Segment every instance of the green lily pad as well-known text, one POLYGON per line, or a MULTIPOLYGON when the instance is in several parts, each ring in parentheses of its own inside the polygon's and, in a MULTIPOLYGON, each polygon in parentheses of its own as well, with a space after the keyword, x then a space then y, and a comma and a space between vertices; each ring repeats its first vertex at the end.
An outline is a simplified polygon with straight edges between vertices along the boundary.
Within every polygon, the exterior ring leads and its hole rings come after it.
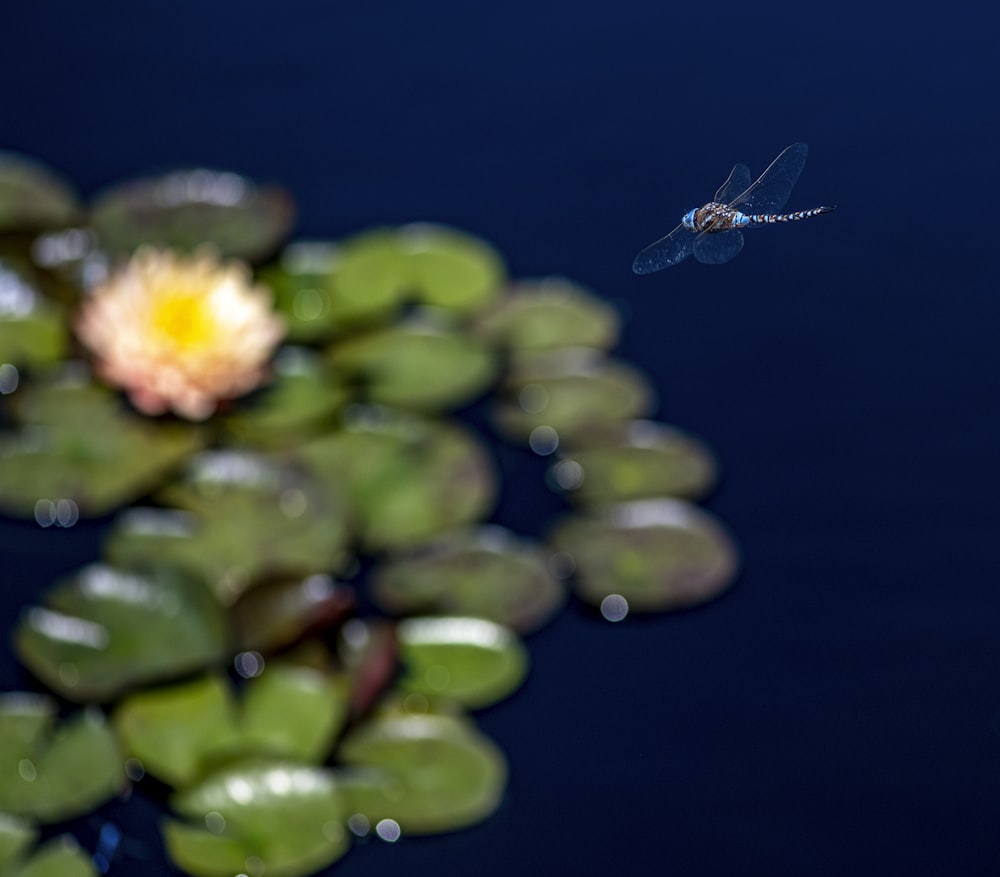
POLYGON ((125 698, 116 710, 113 717, 114 726, 128 754, 142 762, 145 771, 176 787, 187 787, 206 774, 213 761, 240 748, 240 737, 237 723, 237 710, 227 681, 217 676, 206 676, 190 682, 135 693, 125 698))
POLYGON ((317 355, 304 349, 283 348, 275 361, 275 376, 270 385, 243 402, 234 414, 224 419, 226 431, 243 446, 265 448, 279 448, 293 446, 327 429, 336 414, 349 398, 349 392, 317 355))
MULTIPOLYGON (((0 813, 0 874, 6 873, 4 869, 8 867, 11 863, 20 859, 36 840, 39 833, 37 828, 25 820, 10 814, 0 813)), ((2 733, 2 718, 0 718, 0 733, 2 733)), ((4 709, 0 704, 0 710, 4 709)))
POLYGON ((339 259, 340 249, 336 243, 322 241, 304 241, 293 243, 284 248, 278 261, 261 269, 260 280, 274 292, 275 308, 285 319, 289 341, 296 343, 309 343, 323 340, 341 332, 347 327, 387 319, 394 311, 398 302, 395 291, 391 290, 384 300, 361 297, 354 299, 335 290, 333 282, 334 271, 339 259))
POLYGON ((498 254, 482 240, 446 227, 423 223, 404 226, 398 230, 376 229, 345 242, 335 269, 334 284, 336 302, 368 302, 352 314, 348 310, 347 317, 378 314, 382 319, 406 300, 417 301, 458 316, 475 313, 489 304, 500 292, 505 276, 503 264, 498 254))
POLYGON ((442 226, 426 223, 415 223, 402 227, 399 231, 402 254, 419 301, 437 308, 462 314, 474 313, 480 310, 497 296, 505 279, 505 269, 498 253, 479 238, 442 226))
POLYGON ((645 377, 634 368, 590 350, 572 348, 520 357, 503 385, 503 395, 493 411, 494 423, 503 434, 518 440, 529 440, 536 429, 554 430, 559 439, 572 439, 610 422, 626 420, 649 413, 655 404, 655 394, 645 377))
POLYGON ((243 701, 242 728, 244 747, 250 751, 291 758, 308 763, 319 763, 328 756, 336 736, 347 720, 351 680, 346 674, 331 675, 311 668, 278 661, 269 661, 262 674, 246 683, 243 701))
POLYGON ((23 663, 50 687, 70 700, 107 700, 135 685, 180 675, 221 659, 227 650, 225 622, 217 602, 201 582, 187 577, 180 572, 160 565, 148 572, 129 571, 93 564, 49 591, 44 605, 27 609, 15 633, 15 647, 23 663))
POLYGON ((738 566, 737 551, 730 537, 718 521, 707 512, 682 500, 658 499, 603 506, 588 514, 569 517, 554 530, 550 540, 556 548, 569 554, 575 560, 577 593, 587 602, 598 606, 609 595, 623 596, 632 611, 655 612, 689 607, 703 603, 717 596, 731 584, 738 566))
POLYGON ((0 362, 36 367, 56 362, 64 356, 67 346, 67 333, 62 311, 42 295, 34 273, 24 264, 0 257, 0 362))
POLYGON ((483 618, 461 617, 424 617, 404 620, 398 626, 400 657, 406 669, 399 683, 404 690, 432 697, 449 697, 472 709, 485 707, 504 699, 520 687, 528 671, 527 651, 518 637, 508 628, 483 618))
POLYGON ((323 630, 345 620, 356 606, 355 590, 345 585, 336 583, 328 576, 316 574, 304 577, 280 578, 257 585, 244 593, 230 609, 230 618, 238 648, 242 650, 273 651, 296 642, 307 633, 323 630))
POLYGON ((350 812, 363 814, 372 825, 383 819, 394 819, 404 832, 416 834, 438 833, 459 829, 482 821, 496 810, 502 798, 506 782, 506 763, 499 749, 466 720, 439 714, 421 715, 388 715, 362 724, 347 737, 338 751, 338 758, 348 766, 343 781, 350 812))
POLYGON ((43 695, 9 693, 0 696, 0 811, 46 822, 58 821, 85 813, 121 790, 125 782, 122 760, 113 736, 100 712, 91 710, 76 714, 59 728, 55 727, 57 705, 52 699, 43 695))
POLYGON ((79 214, 79 206, 76 194, 71 186, 39 162, 11 152, 0 152, 0 232, 54 228, 72 223, 79 214))
POLYGON ((372 580, 372 596, 382 609, 398 615, 467 615, 487 618, 523 632, 535 630, 552 618, 565 602, 566 586, 548 571, 546 552, 539 546, 518 538, 508 530, 496 525, 454 532, 404 554, 390 558, 374 568, 372 580))
POLYGON ((403 548, 424 541, 442 530, 465 524, 488 514, 496 495, 496 475, 486 449, 464 429, 454 424, 439 423, 376 408, 356 408, 343 430, 308 444, 296 453, 326 481, 347 484, 352 507, 358 513, 363 541, 372 550, 403 548))
POLYGON ((198 573, 209 583, 219 600, 229 605, 257 580, 265 576, 302 575, 343 567, 349 559, 347 548, 350 531, 347 504, 331 482, 318 483, 300 468, 248 453, 216 451, 202 454, 190 461, 183 481, 161 489, 157 496, 162 502, 183 510, 133 509, 120 516, 106 544, 107 555, 116 563, 131 565, 155 561, 173 563, 198 573))
POLYGON ((171 820, 164 825, 164 837, 168 853, 178 867, 196 877, 229 877, 241 873, 257 877, 297 877, 315 872, 342 857, 350 848, 350 836, 345 825, 346 815, 342 793, 331 771, 287 761, 256 759, 238 763, 212 774, 197 786, 174 796, 173 808, 196 823, 187 824, 171 820))
POLYGON ((620 318, 613 307, 581 286, 564 278, 552 277, 534 281, 519 282, 477 322, 476 331, 492 343, 517 351, 534 351, 570 347, 609 349, 617 343, 620 327, 620 318))
POLYGON ((369 401, 400 408, 432 411, 456 407, 471 401, 483 393, 493 381, 497 366, 493 351, 465 335, 447 331, 425 319, 416 320, 341 341, 331 348, 330 361, 336 372, 360 383, 369 401))
POLYGON ((41 847, 29 858, 12 862, 8 869, 2 871, 3 877, 96 877, 97 873, 88 855, 79 846, 75 839, 69 835, 63 835, 48 842, 41 847))
POLYGON ((98 196, 93 205, 91 221, 102 247, 114 256, 128 255, 144 243, 182 251, 191 251, 206 243, 213 245, 220 255, 254 261, 271 254, 290 231, 294 218, 294 207, 288 192, 276 186, 259 186, 238 174, 205 169, 172 172, 160 177, 135 180, 118 185, 98 196))
POLYGON ((109 392, 71 377, 51 384, 35 384, 17 395, 17 413, 25 428, 0 436, 0 508, 12 514, 31 517, 39 499, 65 498, 74 501, 82 515, 100 515, 141 495, 199 446, 200 433, 186 425, 153 423, 124 412, 109 392))
POLYGON ((708 492, 716 478, 716 463, 705 445, 679 430, 653 421, 632 421, 577 438, 574 449, 550 469, 550 481, 582 503, 616 502, 663 496, 698 498, 708 492))

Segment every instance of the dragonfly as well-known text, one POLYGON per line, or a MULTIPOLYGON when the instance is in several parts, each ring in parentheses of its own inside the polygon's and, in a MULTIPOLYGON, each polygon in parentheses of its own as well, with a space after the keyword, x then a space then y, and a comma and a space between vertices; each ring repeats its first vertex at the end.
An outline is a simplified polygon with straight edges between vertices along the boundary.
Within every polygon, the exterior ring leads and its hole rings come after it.
POLYGON ((698 261, 708 264, 721 264, 729 261, 741 251, 745 240, 741 230, 810 218, 833 211, 834 207, 823 206, 790 213, 781 213, 805 165, 808 149, 806 143, 796 143, 789 146, 778 155, 756 181, 751 183, 750 171, 745 164, 736 164, 728 178, 717 191, 712 201, 685 214, 677 227, 667 235, 642 250, 632 263, 635 274, 649 274, 679 263, 692 254, 698 261))

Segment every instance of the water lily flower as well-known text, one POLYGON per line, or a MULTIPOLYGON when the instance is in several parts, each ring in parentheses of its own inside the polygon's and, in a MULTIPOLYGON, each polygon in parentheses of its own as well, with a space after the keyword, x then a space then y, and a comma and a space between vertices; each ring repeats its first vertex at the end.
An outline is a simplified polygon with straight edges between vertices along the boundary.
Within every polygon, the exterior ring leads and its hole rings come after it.
POLYGON ((271 293, 265 287, 253 285, 249 270, 240 262, 221 262, 212 250, 202 249, 190 256, 145 247, 92 291, 77 317, 76 334, 95 356, 98 373, 108 382, 124 389, 137 409, 153 416, 171 410, 187 419, 204 420, 216 410, 218 401, 242 395, 263 382, 271 354, 285 333, 284 323, 273 310, 271 293))

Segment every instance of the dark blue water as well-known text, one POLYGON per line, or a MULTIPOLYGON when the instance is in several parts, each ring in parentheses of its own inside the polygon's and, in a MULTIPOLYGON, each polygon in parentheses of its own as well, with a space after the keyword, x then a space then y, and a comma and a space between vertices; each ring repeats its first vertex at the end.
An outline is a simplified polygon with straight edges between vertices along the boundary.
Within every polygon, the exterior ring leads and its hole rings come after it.
MULTIPOLYGON (((440 839, 369 844, 336 866, 340 875, 761 875, 994 875, 1000 872, 1000 478, 996 156, 998 145, 996 13, 945 5, 655 2, 355 3, 62 2, 35 0, 5 7, 0 65, 0 144, 39 156, 79 182, 86 194, 132 173, 202 163, 285 183, 298 197, 301 235, 339 236, 373 223, 428 219, 456 224, 495 241, 518 276, 564 273, 623 303, 631 316, 620 352, 646 369, 662 393, 661 418, 703 436, 721 456, 726 478, 708 506, 730 524, 744 551, 745 572, 731 595, 699 611, 612 626, 574 610, 530 641, 535 669, 525 690, 481 719, 509 755, 514 772, 505 808, 481 828, 440 839), (787 143, 808 141, 811 157, 788 208, 837 203, 835 215, 749 234, 744 253, 724 267, 683 264, 643 279, 629 273, 633 255, 710 196, 737 160, 759 172, 787 143)), ((97 550, 93 525, 58 533, 8 525, 2 530, 4 623, 56 574, 91 558, 97 550)), ((535 527, 548 507, 536 465, 512 452, 500 519, 520 529, 535 527)), ((130 859, 111 873, 155 875, 166 866, 130 859)), ((4 652, 3 684, 19 684, 10 653, 4 652)))

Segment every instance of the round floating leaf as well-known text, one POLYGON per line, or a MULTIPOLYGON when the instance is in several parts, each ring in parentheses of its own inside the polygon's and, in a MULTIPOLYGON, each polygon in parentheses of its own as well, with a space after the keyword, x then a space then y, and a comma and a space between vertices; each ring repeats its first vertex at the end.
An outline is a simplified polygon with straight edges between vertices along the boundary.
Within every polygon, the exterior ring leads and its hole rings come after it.
POLYGON ((43 296, 33 272, 24 264, 8 259, 0 258, 0 362, 36 367, 56 362, 66 354, 67 336, 64 318, 60 309, 43 296))
POLYGON ((272 651, 294 643, 307 633, 323 630, 343 621, 353 611, 356 601, 354 590, 346 585, 336 583, 328 576, 316 574, 304 578, 280 579, 258 585, 243 594, 231 608, 230 615, 238 648, 244 650, 272 651))
POLYGON ((667 495, 688 498, 702 497, 716 480, 715 460, 703 444, 677 429, 650 421, 633 421, 578 438, 585 446, 576 449, 551 468, 551 481, 582 503, 626 501, 667 495))
POLYGON ((335 737, 347 720, 350 692, 350 680, 346 674, 332 676, 314 669, 270 660, 262 674, 247 683, 243 704, 243 738, 246 749, 308 762, 319 762, 328 755, 335 737))
MULTIPOLYGON (((21 858, 26 851, 37 839, 38 831, 34 826, 24 820, 9 814, 0 813, 0 873, 8 873, 5 869, 21 858)), ((0 713, 0 735, 2 732, 2 713, 0 713)), ((0 701, 0 712, 4 709, 0 701)))
POLYGON ((350 812, 363 814, 373 824, 383 819, 394 819, 406 833, 423 834, 450 831, 479 822, 493 813, 501 801, 506 781, 506 763, 496 746, 465 720, 444 715, 422 715, 388 715, 364 723, 348 736, 338 751, 338 758, 350 766, 344 781, 350 812))
POLYGON ((505 382, 503 399, 494 409, 494 422, 503 433, 515 439, 528 439, 533 431, 541 427, 553 430, 563 440, 586 434, 596 426, 644 415, 651 410, 655 402, 654 392, 640 372, 625 364, 589 350, 566 349, 520 358, 505 382))
POLYGON ((397 230, 378 229, 359 236, 345 243, 335 268, 334 283, 334 308, 339 309, 345 322, 359 322, 359 318, 384 318, 398 308, 404 300, 414 300, 457 315, 473 314, 490 303, 500 291, 505 272, 498 254, 482 240, 445 227, 428 224, 413 224, 397 230))
POLYGON ((350 847, 350 837, 344 823, 346 816, 342 795, 330 771, 286 761, 253 760, 239 763, 212 774, 198 786, 174 796, 172 803, 179 813, 200 823, 196 825, 170 821, 164 825, 164 838, 169 855, 179 867, 196 877, 230 877, 239 873, 277 877, 296 877, 313 873, 342 857, 350 847))
POLYGON ((433 697, 446 696, 472 708, 485 707, 507 697, 522 684, 528 668, 527 651, 518 637, 506 627, 481 618, 444 617, 404 619, 398 626, 400 657, 406 669, 399 685, 405 690, 433 697))
POLYGON ((551 618, 565 602, 565 585, 548 571, 546 553, 541 547, 517 538, 509 531, 497 526, 455 532, 376 566, 372 581, 373 597, 384 610, 400 615, 469 615, 487 618, 523 632, 535 630, 551 618))
POLYGON ((208 676, 187 683, 135 693, 124 700, 114 713, 114 725, 129 755, 140 760, 147 772, 176 787, 188 786, 204 775, 213 760, 238 749, 240 740, 235 707, 228 682, 216 676, 208 676))
POLYGON ((416 223, 400 228, 401 251, 404 255, 406 270, 417 293, 418 300, 435 307, 460 313, 473 313, 481 309, 496 297, 506 274, 502 262, 496 251, 480 239, 444 226, 422 223, 416 223))
POLYGON ((224 421, 227 432, 242 445, 251 447, 276 448, 293 446, 322 431, 330 422, 336 413, 348 400, 348 392, 316 355, 303 349, 285 348, 279 354, 275 363, 275 378, 270 385, 245 401, 236 412, 224 421))
POLYGON ((492 382, 496 371, 494 352, 464 335, 446 331, 426 320, 417 320, 342 341, 331 349, 330 360, 335 371, 361 383, 368 400, 405 409, 432 410, 457 407, 481 395, 492 382))
POLYGON ((49 591, 44 605, 27 609, 15 633, 15 646, 22 661, 44 682, 69 700, 107 700, 133 685, 184 674, 221 659, 226 651, 226 630, 223 615, 215 599, 200 581, 188 578, 179 571, 161 566, 142 574, 94 564, 49 591))
POLYGON ((554 277, 536 281, 520 282, 477 322, 477 331, 492 343, 518 351, 533 351, 569 347, 609 349, 617 343, 621 320, 613 307, 582 287, 563 278, 554 277))
POLYGON ((292 198, 282 189, 274 186, 259 186, 237 174, 204 169, 172 172, 164 176, 127 182, 105 192, 94 201, 91 220, 102 247, 115 256, 127 255, 144 243, 188 252, 206 243, 212 244, 223 257, 236 257, 254 261, 272 253, 289 232, 294 218, 292 198))
POLYGON ((557 549, 567 552, 576 562, 576 589, 582 598, 597 606, 609 595, 623 596, 632 610, 653 612, 693 606, 714 598, 731 584, 738 564, 736 549, 726 531, 709 513, 681 500, 659 499, 605 506, 589 514, 569 518, 556 528, 551 540, 557 549))
POLYGON ((34 818, 46 822, 63 820, 86 812, 121 790, 125 781, 121 758, 114 739, 101 713, 92 710, 77 714, 60 727, 54 727, 57 708, 55 702, 47 696, 13 693, 0 696, 0 811, 34 818))
POLYGON ((397 301, 395 293, 391 291, 384 302, 362 299, 354 300, 348 296, 340 294, 334 289, 333 275, 340 251, 337 244, 319 241, 305 241, 291 244, 282 251, 279 261, 262 269, 260 273, 260 280, 274 292, 276 310, 284 316, 288 331, 288 339, 294 343, 310 343, 327 338, 343 330, 345 325, 380 319, 393 311, 397 301))
POLYGON ((76 194, 68 184, 39 162, 14 153, 0 151, 0 232, 61 227, 72 223, 80 212, 76 194))
POLYGON ((308 444, 298 453, 325 480, 347 484, 352 506, 360 518, 362 537, 369 548, 379 550, 411 546, 445 529, 472 521, 486 514, 493 505, 496 490, 494 468, 484 448, 461 427, 390 413, 380 409, 361 409, 344 430, 308 444))
POLYGON ((40 497, 73 499, 82 514, 99 515, 140 496, 200 445, 200 435, 195 429, 179 424, 156 424, 121 411, 114 397, 99 387, 66 379, 56 384, 35 385, 18 395, 18 416, 27 428, 0 437, 0 507, 13 514, 31 516, 40 497))
POLYGON ((4 877, 96 877, 97 872, 89 856, 79 846, 75 839, 69 835, 63 835, 52 840, 45 844, 29 859, 18 867, 3 871, 4 877))
POLYGON ((134 509, 120 516, 107 544, 108 556, 118 563, 130 565, 164 560, 194 571, 208 581, 220 600, 229 604, 256 580, 267 575, 301 575, 342 567, 346 562, 349 525, 347 505, 331 483, 316 483, 303 469, 278 463, 258 455, 223 451, 203 453, 190 462, 183 482, 166 487, 157 496, 162 502, 185 509, 187 515, 168 510, 134 509))

